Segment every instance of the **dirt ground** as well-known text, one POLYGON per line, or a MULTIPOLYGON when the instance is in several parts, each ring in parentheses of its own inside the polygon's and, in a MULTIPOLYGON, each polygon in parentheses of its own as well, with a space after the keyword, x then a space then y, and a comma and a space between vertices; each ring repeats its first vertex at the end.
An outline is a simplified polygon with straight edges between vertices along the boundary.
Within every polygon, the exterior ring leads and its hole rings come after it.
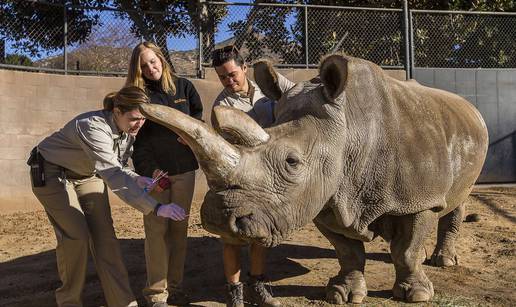
MULTIPOLYGON (((434 284, 436 295, 431 303, 413 305, 439 306, 516 306, 516 187, 494 187, 478 186, 468 199, 467 214, 476 213, 481 217, 479 222, 463 223, 458 248, 460 266, 448 268, 436 268, 425 264, 425 271, 434 284)), ((54 291, 60 284, 56 270, 55 247, 55 235, 43 211, 0 216, 0 306, 55 306, 54 291)), ((268 273, 274 295, 280 299, 284 306, 330 306, 324 302, 324 288, 328 279, 336 274, 339 268, 334 251, 326 239, 310 224, 297 232, 287 241, 270 251, 268 259, 268 273)), ((202 229, 199 218, 199 203, 194 203, 189 232, 189 246, 185 276, 185 287, 193 298, 195 306, 222 306, 224 301, 223 288, 224 282, 221 255, 221 245, 215 237, 202 229)), ((114 206, 113 216, 134 293, 143 305, 141 291, 146 281, 143 249, 143 230, 141 214, 128 206, 114 206)), ((394 270, 390 260, 388 243, 378 238, 366 245, 367 256, 366 275, 369 293, 363 305, 378 306, 394 306, 403 304, 393 300, 391 290, 394 279, 394 270)), ((102 306, 104 302, 102 291, 92 263, 90 263, 84 294, 84 306, 102 306)), ((428 258, 433 250, 434 235, 426 243, 428 258)))

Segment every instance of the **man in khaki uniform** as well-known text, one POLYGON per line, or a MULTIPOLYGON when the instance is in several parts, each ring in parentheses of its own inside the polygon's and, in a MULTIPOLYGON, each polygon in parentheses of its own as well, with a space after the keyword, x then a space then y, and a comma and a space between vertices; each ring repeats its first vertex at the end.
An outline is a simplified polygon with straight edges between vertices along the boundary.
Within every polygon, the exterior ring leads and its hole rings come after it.
POLYGON ((107 191, 107 185, 118 196, 133 207, 145 214, 154 214, 176 220, 183 220, 185 216, 184 209, 174 204, 162 205, 148 195, 144 188, 153 189, 152 179, 140 176, 125 167, 136 134, 145 120, 137 107, 142 103, 148 103, 148 98, 144 91, 136 87, 126 87, 115 93, 108 95, 104 101, 104 110, 95 111, 82 114, 73 119, 61 129, 43 140, 33 151, 29 160, 34 194, 43 205, 50 221, 54 227, 57 240, 56 254, 58 270, 62 285, 56 292, 57 306, 82 306, 82 292, 85 281, 88 253, 90 248, 108 306, 137 306, 129 284, 128 274, 123 263, 119 245, 114 232, 107 191), (38 170, 44 167, 44 176, 40 178, 38 170))
MULTIPOLYGON (((247 78, 247 67, 237 49, 233 45, 213 51, 213 65, 224 88, 215 101, 213 107, 220 105, 237 108, 245 112, 263 127, 270 127, 274 121, 274 107, 276 102, 266 97, 255 83, 247 78)), ((256 244, 251 244, 249 253, 250 261, 250 270, 247 295, 247 301, 266 307, 276 307, 281 306, 280 301, 272 297, 264 283, 265 279, 264 275, 266 254, 266 248, 256 244)), ((224 270, 227 283, 226 287, 227 293, 227 307, 244 307, 243 285, 240 281, 240 271, 241 265, 240 258, 241 242, 230 242, 223 238, 223 246, 224 270)), ((278 74, 278 82, 283 92, 296 85, 284 77, 278 74)))

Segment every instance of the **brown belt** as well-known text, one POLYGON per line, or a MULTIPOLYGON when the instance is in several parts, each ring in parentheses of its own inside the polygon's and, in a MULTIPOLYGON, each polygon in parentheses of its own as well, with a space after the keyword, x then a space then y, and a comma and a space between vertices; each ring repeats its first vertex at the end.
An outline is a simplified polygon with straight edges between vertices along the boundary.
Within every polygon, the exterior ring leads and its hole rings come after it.
POLYGON ((63 168, 66 180, 67 179, 76 180, 80 180, 92 177, 93 175, 86 176, 82 175, 80 175, 68 169, 64 168, 63 168))
POLYGON ((80 180, 92 177, 93 176, 95 176, 95 174, 89 175, 82 175, 78 174, 71 170, 63 167, 57 164, 50 162, 47 160, 45 160, 45 162, 56 166, 60 168, 63 174, 65 179, 78 180, 80 180))

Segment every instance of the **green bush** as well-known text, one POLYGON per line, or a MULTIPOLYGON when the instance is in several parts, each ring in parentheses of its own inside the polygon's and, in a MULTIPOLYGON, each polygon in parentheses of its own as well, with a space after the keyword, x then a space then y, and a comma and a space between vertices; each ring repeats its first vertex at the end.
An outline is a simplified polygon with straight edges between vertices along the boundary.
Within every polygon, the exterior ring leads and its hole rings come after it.
POLYGON ((6 55, 4 63, 6 64, 15 65, 29 66, 33 66, 33 64, 32 60, 28 57, 24 55, 14 54, 10 54, 6 55))

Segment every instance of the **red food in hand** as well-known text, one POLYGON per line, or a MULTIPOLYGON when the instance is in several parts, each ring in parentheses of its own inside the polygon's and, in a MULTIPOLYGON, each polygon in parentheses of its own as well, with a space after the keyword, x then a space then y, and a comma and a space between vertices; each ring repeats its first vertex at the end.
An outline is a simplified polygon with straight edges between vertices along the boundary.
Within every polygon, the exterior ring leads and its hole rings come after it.
POLYGON ((169 189, 171 184, 171 183, 168 177, 162 177, 158 182, 158 186, 164 190, 169 189))

